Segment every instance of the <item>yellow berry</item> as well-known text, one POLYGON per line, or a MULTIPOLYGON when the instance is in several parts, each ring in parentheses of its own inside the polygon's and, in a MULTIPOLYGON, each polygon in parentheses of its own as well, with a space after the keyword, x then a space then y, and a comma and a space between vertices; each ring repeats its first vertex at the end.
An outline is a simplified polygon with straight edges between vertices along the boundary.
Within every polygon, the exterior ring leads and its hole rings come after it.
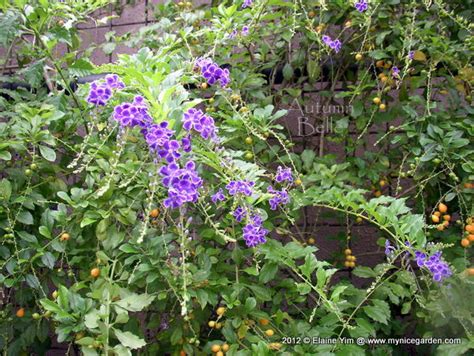
POLYGON ((265 334, 269 337, 273 336, 274 335, 274 331, 271 329, 269 329, 265 331, 265 334))
POLYGON ((220 307, 216 310, 216 314, 220 316, 222 316, 225 312, 226 308, 225 310, 225 307, 220 307))

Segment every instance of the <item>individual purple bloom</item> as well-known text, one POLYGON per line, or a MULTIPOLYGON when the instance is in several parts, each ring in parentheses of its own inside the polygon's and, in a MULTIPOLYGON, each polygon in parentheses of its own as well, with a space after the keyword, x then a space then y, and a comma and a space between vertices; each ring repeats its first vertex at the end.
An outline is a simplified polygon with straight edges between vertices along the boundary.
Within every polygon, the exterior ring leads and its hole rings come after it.
POLYGON ((147 143, 150 148, 156 150, 164 145, 171 138, 174 133, 174 131, 167 128, 168 126, 168 122, 164 121, 159 124, 153 124, 148 127, 144 135, 147 143))
POLYGON ((415 256, 416 262, 418 266, 419 267, 423 267, 426 259, 426 254, 419 251, 415 251, 415 256))
POLYGON ((183 137, 181 141, 182 147, 184 152, 190 152, 192 148, 191 141, 191 135, 186 135, 188 136, 183 137))
POLYGON ((230 33, 228 37, 231 39, 235 38, 236 37, 238 33, 237 29, 233 29, 231 33, 230 33))
POLYGON ((205 114, 200 110, 192 108, 183 114, 183 128, 189 131, 193 129, 201 134, 204 139, 211 139, 215 140, 217 137, 217 129, 215 125, 214 119, 210 116, 205 114))
POLYGON ((401 77, 400 76, 400 69, 398 67, 394 66, 392 68, 392 77, 397 78, 401 77))
POLYGON ((367 10, 368 6, 368 4, 367 0, 358 0, 355 4, 356 9, 361 13, 367 10))
POLYGON ((331 38, 327 35, 323 35, 322 37, 322 41, 328 46, 330 46, 332 42, 331 38))
POLYGON ((223 190, 220 188, 215 194, 211 196, 211 200, 213 203, 217 203, 217 201, 224 201, 225 199, 225 197, 223 193, 223 190))
POLYGON ((385 242, 385 255, 390 258, 393 257, 395 251, 396 251, 395 247, 391 245, 388 239, 385 242))
POLYGON ((409 51, 408 56, 409 59, 412 60, 414 59, 414 56, 415 52, 413 51, 409 51))
POLYGON ((268 192, 274 195, 272 197, 269 201, 271 210, 277 210, 279 206, 288 204, 290 201, 290 199, 286 190, 284 188, 280 191, 274 189, 273 187, 269 186, 268 188, 268 192))
POLYGON ((163 177, 162 180, 163 185, 168 188, 168 197, 163 202, 164 206, 168 208, 176 208, 188 202, 196 202, 199 196, 198 190, 202 185, 202 180, 198 175, 195 169, 195 162, 190 161, 185 164, 184 168, 181 168, 177 163, 171 163, 166 166, 162 166, 159 171, 159 174, 163 177))
POLYGON ((226 189, 228 190, 229 194, 233 196, 239 193, 240 193, 247 196, 251 196, 252 194, 252 189, 255 184, 255 182, 244 180, 240 181, 231 181, 228 185, 227 183, 226 189))
POLYGON ((206 80, 209 85, 212 85, 218 82, 222 88, 226 86, 230 83, 230 73, 227 68, 223 69, 218 66, 215 62, 208 58, 198 58, 195 64, 198 69, 199 67, 201 74, 206 80))
POLYGON ((275 180, 279 183, 283 182, 284 181, 293 182, 293 179, 292 172, 291 168, 284 168, 280 166, 278 166, 275 180))
POLYGON ((262 244, 266 242, 266 236, 269 231, 262 226, 262 220, 260 216, 255 215, 250 218, 249 223, 243 227, 243 237, 247 246, 250 247, 254 247, 258 245, 258 244, 262 244))
POLYGON ((100 83, 95 81, 91 83, 89 94, 86 100, 88 102, 97 106, 104 106, 107 102, 112 96, 112 89, 104 83, 100 83))
POLYGON ((117 89, 121 89, 125 88, 125 86, 123 82, 121 81, 119 76, 115 74, 109 74, 105 76, 105 82, 110 88, 117 89))
POLYGON ((249 34, 249 27, 247 26, 243 26, 241 31, 241 35, 244 36, 248 36, 249 34))
POLYGON ((171 140, 164 142, 164 143, 161 148, 157 151, 160 157, 165 159, 168 163, 172 163, 173 162, 181 157, 181 153, 178 152, 181 147, 180 143, 176 140, 171 140))
POLYGON ((245 210, 240 206, 238 206, 234 211, 232 214, 236 220, 237 222, 241 222, 246 216, 247 215, 245 210))
POLYGON ((244 0, 243 5, 242 3, 242 8, 246 8, 251 6, 253 4, 253 0, 244 0))
POLYGON ((337 39, 333 41, 332 42, 330 45, 331 48, 337 53, 341 50, 342 46, 341 40, 337 39))

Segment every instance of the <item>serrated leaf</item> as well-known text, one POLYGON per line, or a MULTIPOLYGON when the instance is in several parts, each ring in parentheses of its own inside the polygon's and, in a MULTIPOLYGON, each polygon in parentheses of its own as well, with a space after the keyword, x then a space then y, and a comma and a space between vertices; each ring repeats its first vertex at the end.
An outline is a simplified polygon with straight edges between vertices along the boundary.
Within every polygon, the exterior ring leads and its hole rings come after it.
POLYGON ((117 329, 113 329, 115 334, 115 335, 122 345, 131 349, 138 349, 144 347, 146 344, 145 340, 140 338, 136 335, 132 334, 132 333, 127 331, 123 332, 117 329))

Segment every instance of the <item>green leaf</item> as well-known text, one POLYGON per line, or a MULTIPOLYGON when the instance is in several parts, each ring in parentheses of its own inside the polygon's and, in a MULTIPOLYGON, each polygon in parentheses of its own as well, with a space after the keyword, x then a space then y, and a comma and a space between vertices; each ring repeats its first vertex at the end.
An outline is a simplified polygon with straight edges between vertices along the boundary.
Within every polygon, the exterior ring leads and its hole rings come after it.
POLYGON ((45 266, 49 268, 49 269, 53 269, 55 264, 56 260, 55 256, 51 253, 49 252, 45 252, 41 258, 41 260, 45 266))
POLYGON ((155 298, 155 296, 144 294, 139 295, 137 294, 133 294, 126 297, 114 303, 117 305, 128 311, 137 312, 142 310, 146 307, 150 305, 155 298))
POLYGON ((274 278, 278 270, 278 264, 273 262, 267 262, 260 271, 259 277, 259 281, 263 283, 267 283, 268 282, 274 278))
POLYGON ((363 307, 363 309, 367 316, 368 316, 372 319, 378 322, 388 325, 388 320, 390 317, 390 309, 388 303, 384 301, 375 299, 377 300, 372 301, 373 305, 371 306, 367 306, 363 307))
POLYGON ((128 331, 124 332, 114 328, 113 330, 115 334, 115 335, 122 345, 131 349, 138 349, 144 347, 146 344, 145 340, 140 338, 137 336, 128 331))
POLYGON ((294 72, 292 67, 290 63, 286 63, 283 69, 283 75, 285 80, 289 81, 293 76, 294 72))
POLYGON ((54 162, 56 159, 56 154, 54 150, 46 146, 42 145, 39 146, 39 147, 41 155, 47 160, 51 162, 54 162))
POLYGON ((28 211, 24 210, 18 214, 18 216, 17 220, 22 223, 26 225, 32 225, 34 222, 32 214, 28 211))
POLYGON ((6 179, 2 179, 0 182, 0 198, 6 202, 10 199, 12 191, 12 187, 10 181, 6 179))

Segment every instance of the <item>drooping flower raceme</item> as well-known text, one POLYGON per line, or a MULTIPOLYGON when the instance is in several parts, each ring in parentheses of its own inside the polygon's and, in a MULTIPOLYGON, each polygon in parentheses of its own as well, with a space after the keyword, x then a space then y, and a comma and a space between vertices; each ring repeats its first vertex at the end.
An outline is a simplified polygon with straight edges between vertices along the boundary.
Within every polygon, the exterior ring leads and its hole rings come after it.
POLYGON ((177 163, 171 163, 166 166, 162 166, 159 171, 159 174, 163 177, 162 182, 164 186, 168 188, 168 197, 163 202, 164 206, 168 208, 176 208, 188 202, 196 202, 199 195, 198 190, 202 185, 202 180, 198 175, 195 169, 195 163, 192 161, 188 161, 182 169, 177 163))
POLYGON ((219 65, 214 62, 208 58, 198 58, 195 64, 198 69, 199 67, 201 74, 206 80, 209 85, 212 85, 218 82, 222 88, 226 86, 230 83, 230 71, 226 68, 220 68, 219 65))
POLYGON ((428 256, 424 253, 420 251, 415 251, 415 259, 417 264, 420 268, 424 267, 428 269, 432 275, 434 281, 439 282, 448 277, 452 275, 452 272, 448 264, 441 259, 441 251, 439 251, 430 256, 428 256))
POLYGON ((211 139, 215 140, 217 137, 217 131, 214 120, 211 116, 205 114, 200 110, 192 108, 184 113, 183 120, 183 128, 189 131, 193 129, 199 133, 205 139, 211 139))
POLYGON ((239 181, 232 181, 226 185, 226 188, 231 196, 233 196, 239 193, 240 193, 247 196, 251 196, 252 194, 252 189, 255 184, 256 183, 252 181, 243 180, 239 181))
POLYGON ((97 106, 104 106, 112 96, 114 89, 122 89, 126 86, 124 84, 116 74, 110 74, 105 76, 105 81, 95 81, 91 83, 89 94, 86 101, 97 106))
POLYGON ((152 119, 148 112, 148 109, 145 104, 143 97, 137 95, 132 103, 123 103, 116 106, 114 110, 113 118, 120 123, 121 126, 125 126, 134 127, 138 125, 143 128, 148 127, 151 123, 152 119))
POLYGON ((355 3, 355 7, 359 12, 363 12, 367 10, 368 6, 368 4, 367 0, 359 0, 355 3))
POLYGON ((269 231, 263 227, 262 223, 264 223, 259 215, 253 215, 249 220, 249 222, 244 226, 243 231, 243 237, 247 246, 250 247, 254 247, 258 245, 258 244, 262 244, 266 242, 266 236, 269 231))
POLYGON ((290 201, 289 195, 285 189, 283 189, 280 191, 274 189, 273 187, 269 186, 267 191, 273 195, 270 199, 269 201, 271 210, 277 210, 279 206, 285 205, 289 203, 290 201))
POLYGON ((287 181, 291 183, 293 180, 292 172, 291 168, 284 168, 278 165, 277 172, 275 179, 278 183, 283 183, 281 182, 287 181))

